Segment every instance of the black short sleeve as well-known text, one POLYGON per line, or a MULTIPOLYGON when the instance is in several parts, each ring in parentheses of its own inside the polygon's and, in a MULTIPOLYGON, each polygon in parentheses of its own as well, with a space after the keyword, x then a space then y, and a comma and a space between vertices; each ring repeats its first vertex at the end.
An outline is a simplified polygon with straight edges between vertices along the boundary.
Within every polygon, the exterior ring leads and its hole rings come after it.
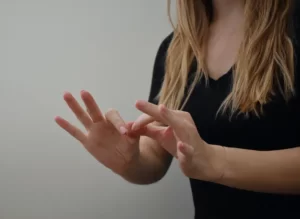
POLYGON ((300 46, 300 2, 299 0, 295 0, 294 3, 294 7, 292 20, 293 26, 293 32, 295 55, 295 63, 296 61, 295 71, 296 89, 297 95, 299 98, 300 88, 300 46))
POLYGON ((165 71, 165 64, 166 56, 168 48, 173 36, 172 32, 171 34, 166 37, 162 42, 160 45, 155 58, 152 76, 150 92, 148 99, 149 102, 156 104, 158 104, 158 99, 156 98, 160 91, 164 77, 165 71))

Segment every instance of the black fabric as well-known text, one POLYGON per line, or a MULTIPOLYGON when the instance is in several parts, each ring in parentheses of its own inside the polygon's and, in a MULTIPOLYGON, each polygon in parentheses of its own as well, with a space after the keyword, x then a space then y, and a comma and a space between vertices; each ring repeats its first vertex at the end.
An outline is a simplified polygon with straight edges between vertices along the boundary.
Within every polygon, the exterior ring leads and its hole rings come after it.
MULTIPOLYGON (((242 115, 235 117, 230 121, 228 117, 224 116, 220 116, 216 117, 216 113, 223 101, 230 91, 230 86, 232 82, 232 72, 230 71, 218 80, 210 79, 209 86, 205 86, 203 82, 199 82, 191 96, 184 110, 189 112, 192 116, 196 124, 201 137, 208 143, 225 146, 256 150, 275 150, 300 146, 300 109, 299 105, 300 101, 300 88, 299 83, 300 67, 297 61, 295 73, 297 80, 297 95, 286 104, 280 97, 265 106, 265 114, 259 118, 253 115, 251 115, 247 118, 242 115)), ((300 196, 270 194, 247 191, 232 188, 207 182, 190 179, 195 209, 195 218, 199 219, 222 218, 249 218, 253 219, 262 218, 300 218, 300 196)), ((153 76, 149 101, 157 103, 156 97, 161 87, 164 75, 166 51, 172 38, 172 33, 162 42, 157 53, 154 67, 153 76)), ((295 46, 296 59, 299 60, 299 46, 295 46)), ((294 37, 299 41, 299 30, 294 37)))
POLYGON ((150 93, 148 98, 149 102, 157 104, 158 102, 157 95, 158 97, 159 92, 163 82, 164 77, 165 67, 166 53, 173 36, 173 33, 172 33, 166 37, 159 47, 158 51, 155 58, 152 77, 150 93))

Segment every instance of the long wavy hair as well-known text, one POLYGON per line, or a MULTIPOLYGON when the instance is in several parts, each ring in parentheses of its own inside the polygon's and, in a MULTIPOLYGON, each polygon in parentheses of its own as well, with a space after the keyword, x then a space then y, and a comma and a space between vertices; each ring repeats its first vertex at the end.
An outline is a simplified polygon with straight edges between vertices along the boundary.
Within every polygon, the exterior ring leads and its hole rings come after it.
MULTIPOLYGON (((238 111, 244 113, 254 112, 257 115, 261 113, 264 105, 270 101, 278 89, 286 101, 294 94, 294 49, 290 34, 290 17, 293 0, 245 0, 244 12, 245 14, 245 23, 244 36, 233 71, 233 78, 231 91, 220 107, 224 113, 228 109, 232 114, 238 111)), ((208 31, 213 15, 212 0, 177 0, 177 21, 175 26, 172 22, 170 11, 171 0, 168 0, 168 9, 170 20, 174 28, 172 40, 168 48, 165 66, 165 75, 162 87, 159 96, 159 102, 173 109, 183 109, 193 90, 203 76, 208 81, 208 73, 205 62, 205 48, 208 36, 208 31), (192 64, 195 60, 197 64, 197 69, 193 80, 187 90, 189 75, 192 64)))

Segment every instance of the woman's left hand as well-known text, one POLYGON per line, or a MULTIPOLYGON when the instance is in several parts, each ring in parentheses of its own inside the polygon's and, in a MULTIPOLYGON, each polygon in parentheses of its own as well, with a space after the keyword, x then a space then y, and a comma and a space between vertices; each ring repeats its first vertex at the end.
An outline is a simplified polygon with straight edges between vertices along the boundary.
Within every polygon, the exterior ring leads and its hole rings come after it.
POLYGON ((160 122, 168 126, 172 129, 177 145, 175 145, 180 166, 183 172, 187 177, 202 180, 215 182, 222 178, 225 160, 224 157, 225 153, 223 147, 208 144, 201 138, 194 122, 190 114, 186 112, 174 110, 171 110, 162 105, 158 106, 145 101, 138 101, 136 104, 136 108, 145 113, 137 119, 133 126, 134 130, 144 126, 151 122, 155 121, 160 122))

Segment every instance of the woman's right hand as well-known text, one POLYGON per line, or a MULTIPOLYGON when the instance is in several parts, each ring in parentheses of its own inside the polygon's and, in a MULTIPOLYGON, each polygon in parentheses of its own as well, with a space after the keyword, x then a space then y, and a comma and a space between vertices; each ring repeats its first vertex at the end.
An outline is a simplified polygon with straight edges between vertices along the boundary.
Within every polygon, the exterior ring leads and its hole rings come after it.
POLYGON ((82 132, 81 130, 59 116, 55 118, 56 123, 81 143, 91 155, 93 155, 99 162, 119 175, 123 175, 130 166, 136 163, 138 159, 140 151, 139 150, 139 135, 132 134, 128 135, 128 130, 131 128, 129 124, 126 124, 116 110, 110 110, 104 116, 102 113, 94 99, 90 93, 86 91, 81 91, 81 97, 87 109, 86 111, 83 109, 73 96, 69 93, 64 93, 64 99, 69 107, 85 128, 87 133, 82 132))

